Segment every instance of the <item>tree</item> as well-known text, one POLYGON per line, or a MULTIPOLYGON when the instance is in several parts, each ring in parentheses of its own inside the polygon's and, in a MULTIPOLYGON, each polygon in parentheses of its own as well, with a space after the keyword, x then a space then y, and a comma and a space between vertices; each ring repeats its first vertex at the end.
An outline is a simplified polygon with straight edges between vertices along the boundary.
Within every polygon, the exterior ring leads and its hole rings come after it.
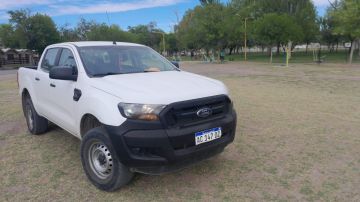
POLYGON ((77 40, 86 41, 90 40, 93 41, 114 41, 131 42, 135 42, 136 40, 135 36, 132 33, 124 31, 117 25, 110 25, 110 26, 105 23, 98 23, 94 21, 88 21, 82 18, 80 20, 75 28, 68 28, 68 25, 65 25, 60 28, 60 35, 62 41, 79 41, 77 40))
POLYGON ((59 34, 55 25, 55 24, 50 17, 46 15, 40 14, 31 15, 29 10, 17 10, 13 11, 8 12, 10 16, 9 22, 14 28, 14 37, 17 42, 16 46, 22 48, 27 48, 32 50, 36 50, 41 53, 46 46, 59 41, 59 34))
POLYGON ((68 23, 64 25, 59 28, 60 41, 64 42, 75 41, 79 41, 80 39, 77 32, 75 28, 70 28, 68 23))
POLYGON ((8 13, 10 17, 9 22, 14 28, 14 39, 15 37, 18 42, 17 41, 17 46, 20 48, 27 48, 27 43, 29 39, 29 27, 28 20, 30 16, 30 11, 28 10, 23 9, 19 10, 9 11, 8 13))
POLYGON ((216 4, 220 4, 220 1, 218 0, 200 0, 201 5, 216 4))
POLYGON ((1 24, 0 27, 0 44, 5 46, 6 47, 15 48, 19 47, 19 45, 18 41, 15 37, 15 31, 13 27, 9 24, 1 24))
POLYGON ((339 5, 339 0, 335 0, 333 1, 329 1, 330 5, 327 9, 325 14, 323 17, 319 17, 320 33, 320 41, 327 44, 329 48, 329 52, 335 49, 335 44, 336 46, 336 52, 338 49, 338 45, 340 41, 343 37, 342 38, 340 34, 335 33, 335 23, 333 15, 331 13, 335 10, 339 8, 340 4, 339 5))
POLYGON ((242 10, 235 9, 234 7, 230 6, 226 6, 225 8, 224 25, 224 32, 226 35, 226 45, 229 49, 229 54, 231 55, 234 49, 236 49, 244 45, 244 31, 245 33, 244 24, 244 16, 246 16, 246 14, 242 14, 242 10))
POLYGON ((154 22, 150 22, 149 24, 145 25, 139 25, 132 27, 128 27, 129 32, 135 35, 136 36, 134 36, 137 42, 151 47, 155 49, 161 50, 160 45, 160 44, 162 40, 162 33, 164 33, 164 31, 160 29, 158 29, 156 23, 154 22))
POLYGON ((93 21, 88 21, 83 18, 81 18, 77 25, 76 29, 75 27, 75 32, 77 33, 79 40, 83 41, 88 40, 88 38, 87 34, 91 31, 92 27, 96 26, 96 22, 92 20, 93 21))
POLYGON ((48 45, 56 43, 60 41, 60 37, 55 25, 55 24, 49 16, 40 14, 35 14, 28 19, 28 23, 29 28, 28 33, 28 37, 27 48, 37 50, 40 54, 48 45))
POLYGON ((91 27, 89 33, 87 34, 87 38, 88 40, 97 41, 113 41, 130 42, 134 42, 135 40, 131 33, 126 32, 122 30, 121 29, 118 25, 113 25, 109 26, 104 23, 100 24, 96 24, 91 27))
POLYGON ((177 33, 180 43, 184 48, 195 49, 205 48, 207 51, 211 49, 219 49, 224 47, 228 44, 227 37, 227 33, 225 29, 225 20, 227 11, 224 5, 216 3, 212 4, 207 4, 203 6, 198 6, 191 10, 187 11, 183 18, 179 24, 177 33))
POLYGON ((332 17, 328 15, 323 16, 325 17, 320 17, 319 20, 320 28, 321 42, 326 43, 329 48, 330 52, 334 50, 334 48, 337 52, 338 45, 340 41, 341 37, 340 35, 335 33, 335 29, 333 17, 332 17), (335 47, 334 47, 336 44, 336 50, 335 47))
POLYGON ((240 16, 244 19, 249 17, 255 20, 261 18, 265 15, 270 14, 276 14, 281 15, 285 14, 293 18, 294 23, 301 27, 303 36, 300 41, 296 41, 299 43, 304 43, 308 44, 313 41, 317 41, 316 36, 319 32, 319 26, 317 22, 316 10, 312 0, 308 0, 252 0, 232 0, 230 3, 231 7, 235 8, 240 16))
POLYGON ((196 11, 189 9, 191 10, 186 11, 182 19, 177 27, 177 38, 179 42, 179 48, 182 49, 193 49, 198 48, 198 42, 196 38, 195 32, 196 30, 195 26, 195 22, 193 20, 194 12, 196 11))
POLYGON ((295 20, 290 16, 286 14, 281 14, 283 15, 273 13, 271 14, 267 14, 262 17, 255 22, 254 33, 258 41, 262 44, 269 46, 269 51, 273 45, 277 45, 286 46, 289 41, 296 42, 301 41, 303 37, 302 28, 296 24, 295 20))
POLYGON ((352 45, 351 46, 349 58, 349 63, 352 63, 354 50, 355 49, 355 45, 356 41, 359 45, 360 43, 360 4, 358 0, 341 0, 340 3, 339 7, 330 12, 330 13, 334 18, 335 25, 335 29, 334 32, 342 35, 349 36, 352 45))
POLYGON ((293 15, 297 24, 301 27, 303 35, 303 40, 299 42, 305 42, 306 44, 306 54, 308 50, 308 44, 317 40, 316 36, 319 34, 319 25, 317 22, 317 16, 315 7, 312 1, 297 1, 303 3, 299 5, 297 5, 296 10, 293 15))
POLYGON ((165 35, 166 45, 166 50, 170 52, 170 54, 172 54, 179 51, 178 46, 178 42, 176 38, 176 35, 174 33, 170 33, 165 35))

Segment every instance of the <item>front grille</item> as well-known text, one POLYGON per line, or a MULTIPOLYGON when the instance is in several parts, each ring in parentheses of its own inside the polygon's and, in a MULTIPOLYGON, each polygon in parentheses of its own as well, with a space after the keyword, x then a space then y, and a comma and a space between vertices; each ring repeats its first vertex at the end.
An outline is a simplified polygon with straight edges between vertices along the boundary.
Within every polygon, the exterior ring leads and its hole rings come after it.
POLYGON ((198 124, 204 122, 223 117, 227 113, 229 112, 230 106, 230 99, 224 95, 216 96, 186 101, 175 103, 168 106, 161 115, 163 123, 164 121, 168 127, 172 127, 176 126, 181 127, 185 127, 198 124), (210 108, 212 112, 210 116, 204 117, 199 117, 197 114, 198 111, 204 108, 210 108))

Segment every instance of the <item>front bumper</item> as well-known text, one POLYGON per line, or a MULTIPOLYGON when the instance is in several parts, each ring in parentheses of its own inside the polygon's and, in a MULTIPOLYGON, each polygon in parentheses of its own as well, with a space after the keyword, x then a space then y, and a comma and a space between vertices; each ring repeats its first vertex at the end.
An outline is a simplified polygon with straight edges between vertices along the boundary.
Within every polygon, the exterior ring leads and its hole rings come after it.
POLYGON ((161 123, 153 122, 128 120, 119 126, 105 126, 105 127, 115 149, 119 160, 133 171, 149 174, 158 174, 165 173, 180 169, 189 165, 208 158, 222 152, 225 147, 234 140, 237 119, 235 111, 233 110, 223 117, 218 119, 195 125, 183 128, 176 127, 174 128, 165 128, 161 123), (222 137, 212 141, 195 146, 195 133, 200 131, 221 126, 222 130, 222 137))

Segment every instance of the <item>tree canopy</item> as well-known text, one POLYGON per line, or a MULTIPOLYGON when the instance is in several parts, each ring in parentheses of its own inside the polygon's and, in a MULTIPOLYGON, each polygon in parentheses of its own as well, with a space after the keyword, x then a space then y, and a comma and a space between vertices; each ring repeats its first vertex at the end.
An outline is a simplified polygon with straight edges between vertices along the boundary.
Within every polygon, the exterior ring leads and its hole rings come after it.
POLYGON ((256 21, 255 24, 254 32, 259 43, 266 45, 272 46, 277 45, 286 45, 289 41, 298 42, 302 41, 304 36, 303 32, 301 28, 292 17, 286 14, 269 13, 265 15, 261 18, 256 21))
POLYGON ((0 32, 0 36, 3 42, 10 47, 25 48, 33 49, 42 52, 47 45, 54 43, 59 42, 60 38, 59 33, 57 29, 55 24, 49 16, 41 14, 30 15, 30 12, 27 10, 18 10, 14 11, 9 11, 10 18, 9 20, 9 24, 5 24, 1 25, 0 32))
MULTIPOLYGON (((335 34, 339 34, 345 36, 347 36, 351 41, 351 49, 349 58, 349 62, 352 63, 353 53, 354 53, 355 43, 358 43, 360 47, 360 4, 359 0, 342 0, 336 5, 334 7, 330 12, 330 16, 332 16, 335 26, 333 31, 335 34)), ((360 54, 360 49, 359 52, 360 54)))
POLYGON ((228 48, 231 52, 243 47, 245 43, 245 32, 247 36, 246 41, 248 46, 256 45, 261 47, 284 46, 292 42, 293 47, 297 44, 308 44, 314 42, 326 43, 330 48, 342 42, 349 40, 354 44, 360 40, 360 4, 358 0, 334 0, 324 16, 318 17, 313 0, 229 0, 226 4, 218 0, 200 0, 199 5, 186 11, 183 17, 174 27, 174 33, 166 33, 157 27, 156 21, 147 24, 128 27, 125 31, 118 25, 110 25, 89 20, 81 19, 75 27, 67 24, 57 27, 49 16, 37 13, 33 15, 27 10, 17 10, 8 12, 10 16, 9 23, 0 25, 0 43, 6 47, 35 49, 40 52, 49 44, 64 41, 99 40, 111 40, 140 43, 151 47, 159 51, 163 49, 163 36, 165 36, 165 45, 169 53, 185 50, 196 50, 203 49, 207 51, 228 48))

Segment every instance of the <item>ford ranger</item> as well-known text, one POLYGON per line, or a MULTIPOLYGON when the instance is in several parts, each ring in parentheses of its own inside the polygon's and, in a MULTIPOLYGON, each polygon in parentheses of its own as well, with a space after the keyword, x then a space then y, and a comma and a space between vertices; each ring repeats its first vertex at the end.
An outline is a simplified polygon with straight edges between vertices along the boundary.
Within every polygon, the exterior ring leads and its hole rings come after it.
POLYGON ((132 179, 134 173, 157 174, 171 172, 213 156, 223 151, 226 146, 234 140, 236 125, 236 115, 226 87, 222 82, 213 79, 183 71, 155 51, 148 47, 137 44, 117 42, 67 42, 48 46, 44 51, 37 67, 23 67, 18 70, 19 92, 22 98, 22 107, 30 134, 41 134, 47 132, 49 121, 55 124, 81 140, 80 154, 83 168, 89 180, 101 190, 112 191, 125 185, 132 179))

